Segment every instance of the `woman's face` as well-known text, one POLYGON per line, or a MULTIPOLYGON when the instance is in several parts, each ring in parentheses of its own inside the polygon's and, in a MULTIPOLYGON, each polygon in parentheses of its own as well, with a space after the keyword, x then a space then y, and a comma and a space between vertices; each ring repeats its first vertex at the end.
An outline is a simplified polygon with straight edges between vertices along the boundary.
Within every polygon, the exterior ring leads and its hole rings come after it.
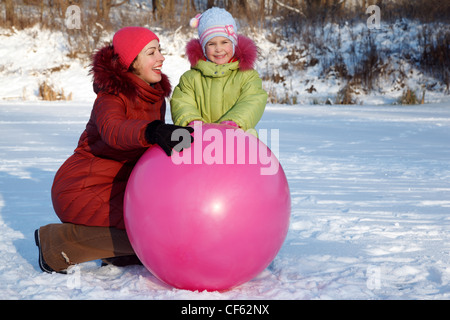
POLYGON ((207 57, 210 61, 219 65, 223 64, 228 63, 233 56, 233 45, 232 41, 225 37, 217 36, 208 41, 205 46, 205 52, 207 57))
POLYGON ((156 83, 161 81, 161 71, 165 57, 161 54, 158 40, 155 39, 150 42, 142 49, 133 65, 134 69, 134 73, 140 78, 150 84, 156 83))

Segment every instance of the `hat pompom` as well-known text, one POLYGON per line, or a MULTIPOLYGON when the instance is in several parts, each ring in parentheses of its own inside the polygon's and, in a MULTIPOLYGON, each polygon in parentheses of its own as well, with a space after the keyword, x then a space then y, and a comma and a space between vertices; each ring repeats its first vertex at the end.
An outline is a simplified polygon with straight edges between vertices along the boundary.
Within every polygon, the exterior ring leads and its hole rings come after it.
POLYGON ((195 17, 190 20, 190 23, 189 23, 192 28, 196 28, 198 27, 201 15, 202 14, 197 14, 195 17))

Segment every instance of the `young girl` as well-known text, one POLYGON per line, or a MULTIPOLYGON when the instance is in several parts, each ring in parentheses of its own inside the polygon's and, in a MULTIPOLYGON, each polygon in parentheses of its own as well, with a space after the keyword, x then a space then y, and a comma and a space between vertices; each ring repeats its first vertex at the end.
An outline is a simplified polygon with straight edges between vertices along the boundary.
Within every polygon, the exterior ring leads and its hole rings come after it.
POLYGON ((124 194, 128 179, 134 166, 143 153, 153 144, 157 144, 169 155, 179 142, 171 140, 171 133, 177 129, 187 130, 192 134, 193 128, 184 128, 164 123, 165 109, 165 98, 171 94, 171 88, 168 78, 161 71, 165 59, 159 50, 159 39, 152 31, 141 27, 126 27, 115 33, 112 45, 105 46, 97 52, 93 58, 92 69, 94 91, 98 94, 90 118, 74 152, 61 167, 56 174, 52 189, 52 199, 55 212, 63 223, 46 225, 35 231, 36 244, 39 248, 39 265, 44 272, 64 272, 71 265, 92 260, 115 257, 135 257, 125 230, 123 214, 123 206, 124 194))
POLYGON ((209 123, 222 123, 239 127, 244 130, 253 129, 261 118, 267 101, 267 94, 262 88, 262 81, 257 73, 253 68, 257 55, 257 48, 253 41, 246 37, 236 34, 237 30, 236 24, 232 16, 226 10, 214 7, 197 16, 191 20, 191 26, 198 26, 199 39, 193 39, 187 44, 186 52, 192 68, 182 75, 171 99, 171 113, 174 124, 185 126, 197 121, 209 123))

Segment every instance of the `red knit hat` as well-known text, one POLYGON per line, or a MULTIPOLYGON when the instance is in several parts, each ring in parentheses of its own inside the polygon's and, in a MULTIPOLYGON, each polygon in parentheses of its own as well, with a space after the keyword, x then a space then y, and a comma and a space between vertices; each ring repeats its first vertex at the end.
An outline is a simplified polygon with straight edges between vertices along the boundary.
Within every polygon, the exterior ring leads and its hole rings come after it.
POLYGON ((128 69, 131 64, 145 46, 150 42, 155 39, 159 41, 159 39, 153 32, 146 28, 142 27, 124 27, 116 32, 113 38, 113 44, 114 50, 119 56, 120 62, 128 69))

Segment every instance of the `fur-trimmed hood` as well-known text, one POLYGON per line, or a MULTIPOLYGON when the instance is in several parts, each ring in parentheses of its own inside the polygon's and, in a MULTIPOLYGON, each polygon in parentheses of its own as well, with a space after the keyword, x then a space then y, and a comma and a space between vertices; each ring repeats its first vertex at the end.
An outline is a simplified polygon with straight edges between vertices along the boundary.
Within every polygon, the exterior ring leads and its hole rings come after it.
POLYGON ((171 85, 167 76, 162 73, 162 80, 151 86, 146 83, 135 75, 127 71, 119 61, 118 55, 114 53, 114 49, 112 45, 108 45, 98 50, 93 57, 90 72, 93 77, 93 88, 95 93, 104 92, 117 95, 120 93, 133 100, 138 96, 142 97, 147 100, 158 97, 169 97, 171 93, 171 85))
MULTIPOLYGON (((238 42, 235 48, 235 53, 234 57, 239 61, 239 69, 243 71, 253 69, 258 55, 258 50, 256 44, 250 39, 242 35, 238 35, 238 42)), ((186 49, 186 54, 191 65, 193 67, 197 64, 199 60, 203 60, 205 59, 202 47, 199 39, 193 39, 188 42, 186 49)))

